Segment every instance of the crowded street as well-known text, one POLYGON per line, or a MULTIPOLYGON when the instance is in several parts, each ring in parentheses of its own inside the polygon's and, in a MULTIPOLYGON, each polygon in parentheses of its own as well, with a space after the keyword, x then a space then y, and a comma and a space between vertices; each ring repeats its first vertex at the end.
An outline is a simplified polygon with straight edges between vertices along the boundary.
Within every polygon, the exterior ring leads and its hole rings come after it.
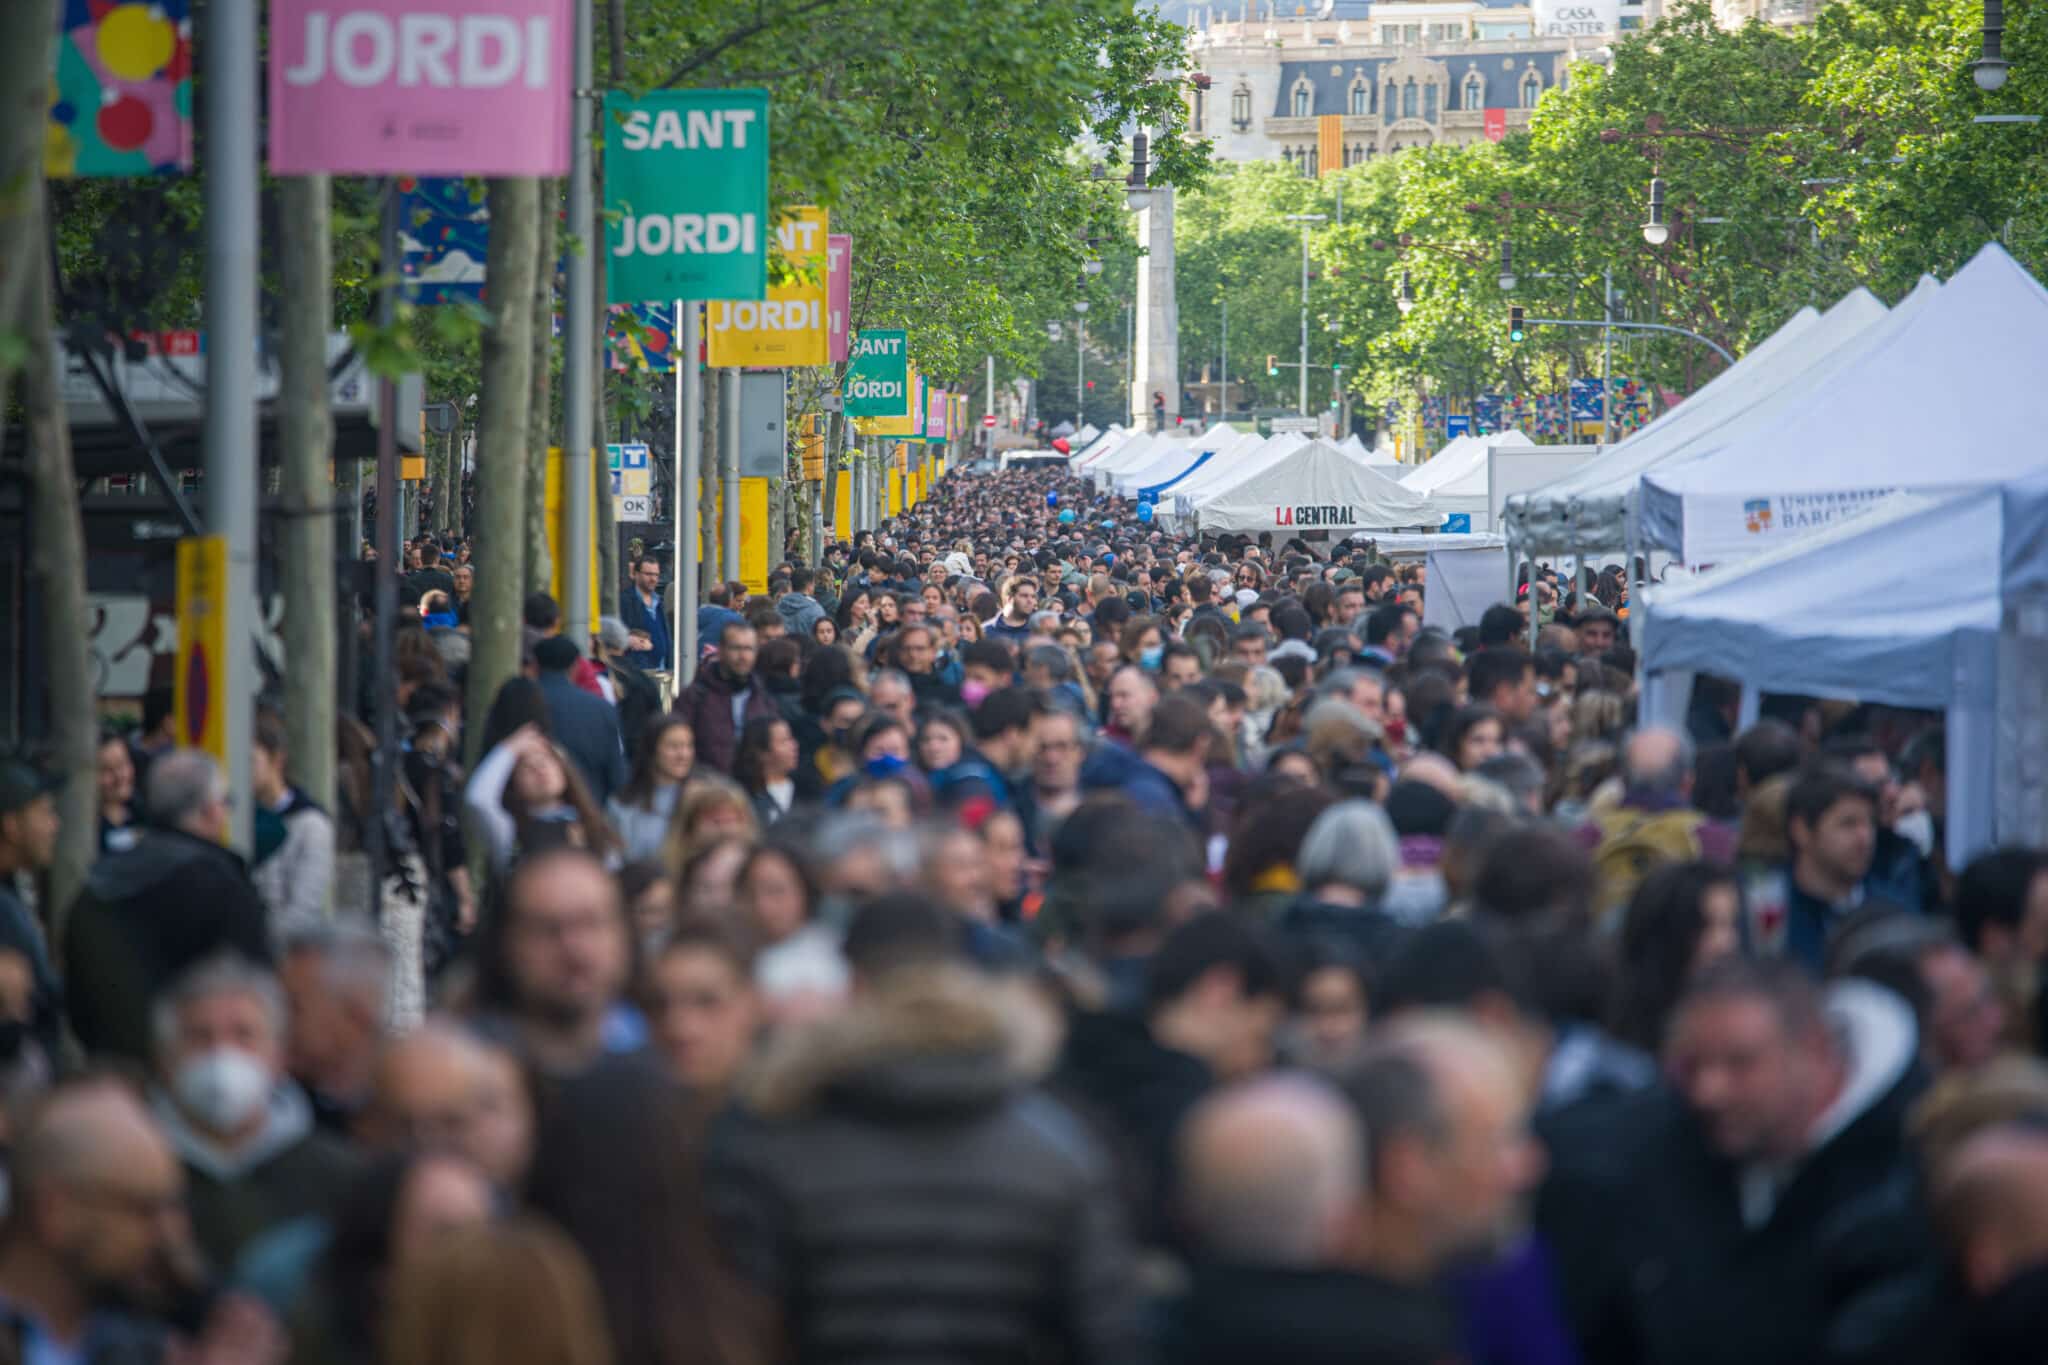
POLYGON ((0 1020, 0 1365, 2043 1365, 2048 1356, 2048 422, 2048 241, 2037 136, 2048 40, 2038 7, 1790 0, 1326 0, 1287 16, 1270 3, 457 0, 433 14, 390 0, 40 0, 0 19, 19 96, 0 124, 0 1020))

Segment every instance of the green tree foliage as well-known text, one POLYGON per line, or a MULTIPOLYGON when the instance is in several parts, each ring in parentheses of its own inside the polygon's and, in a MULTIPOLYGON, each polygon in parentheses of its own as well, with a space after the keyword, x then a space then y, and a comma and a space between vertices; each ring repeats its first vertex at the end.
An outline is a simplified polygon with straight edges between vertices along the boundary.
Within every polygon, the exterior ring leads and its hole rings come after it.
MULTIPOLYGON (((1978 114, 2038 111, 2048 103, 2048 10, 2009 5, 2004 54, 2015 64, 2006 90, 1990 96, 1976 88, 1968 68, 1981 43, 1981 0, 1873 0, 1826 7, 1810 32, 1787 32, 1761 23, 1726 31, 1694 0, 1642 35, 1615 44, 1611 66, 1583 63, 1536 110, 1528 130, 1495 144, 1425 149, 1307 182, 1280 164, 1235 167, 1182 204, 1183 354, 1191 374, 1215 351, 1215 301, 1232 272, 1232 357, 1293 353, 1299 295, 1285 214, 1329 210, 1337 184, 1345 188, 1345 218, 1314 233, 1321 275, 1314 320, 1335 322, 1351 393, 1374 401, 1495 391, 1556 392, 1569 377, 1599 372, 1600 332, 1535 326, 1519 345, 1507 338, 1507 307, 1520 303, 1530 316, 1598 320, 1610 271, 1617 318, 1684 327, 1740 354, 1806 304, 1825 306, 1860 284, 1894 301, 1923 273, 1948 276, 1994 237, 2037 272, 2048 263, 2048 144, 2038 126, 1973 122, 1978 114), (1642 236, 1651 177, 1664 181, 1669 242, 1653 247, 1642 236), (1501 242, 1513 244, 1514 288, 1499 287, 1501 242), (1395 307, 1405 273, 1413 307, 1395 307)), ((1685 392, 1722 368, 1712 351, 1684 339, 1617 335, 1616 372, 1685 392)))

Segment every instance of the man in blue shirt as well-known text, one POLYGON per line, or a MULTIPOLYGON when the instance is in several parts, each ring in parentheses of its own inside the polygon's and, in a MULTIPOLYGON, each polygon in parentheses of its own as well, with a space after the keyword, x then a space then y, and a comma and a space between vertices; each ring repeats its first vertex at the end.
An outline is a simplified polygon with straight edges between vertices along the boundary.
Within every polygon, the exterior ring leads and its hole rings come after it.
POLYGON ((631 566, 629 590, 622 596, 621 619, 629 630, 644 636, 648 642, 647 648, 629 650, 624 657, 626 664, 641 670, 665 670, 673 667, 672 640, 667 611, 659 589, 661 574, 660 564, 651 556, 642 556, 631 566))

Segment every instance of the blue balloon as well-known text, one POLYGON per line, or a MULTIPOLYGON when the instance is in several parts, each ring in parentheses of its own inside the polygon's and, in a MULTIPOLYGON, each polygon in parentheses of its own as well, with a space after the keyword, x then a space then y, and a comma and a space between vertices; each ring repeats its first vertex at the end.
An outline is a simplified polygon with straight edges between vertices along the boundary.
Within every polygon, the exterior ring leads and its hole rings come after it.
POLYGON ((1154 516, 1154 507, 1152 503, 1146 502, 1139 505, 1136 512, 1137 519, 1142 523, 1150 523, 1154 516))
POLYGON ((1046 505, 1049 507, 1057 507, 1059 504, 1059 495, 1057 491, 1049 491, 1046 495, 1046 505))
POLYGON ((1104 520, 1101 524, 1102 529, 1114 531, 1116 523, 1112 520, 1104 520))
POLYGON ((1065 525, 1072 524, 1075 520, 1075 516, 1071 508, 1060 512, 1058 520, 1061 524, 1065 525))

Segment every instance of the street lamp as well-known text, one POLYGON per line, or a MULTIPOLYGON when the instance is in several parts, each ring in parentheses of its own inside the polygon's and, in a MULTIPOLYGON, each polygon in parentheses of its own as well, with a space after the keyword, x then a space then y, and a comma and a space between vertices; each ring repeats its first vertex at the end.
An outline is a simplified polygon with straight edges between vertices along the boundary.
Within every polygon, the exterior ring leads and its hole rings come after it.
POLYGON ((1665 219, 1664 186, 1662 179, 1654 176, 1649 185, 1649 217, 1642 227, 1642 233, 1646 242, 1653 246, 1661 246, 1669 240, 1670 231, 1665 219))
POLYGON ((1077 350, 1077 374, 1076 411, 1074 425, 1077 439, 1084 425, 1085 379, 1085 315, 1089 310, 1089 303, 1085 299, 1074 302, 1073 309, 1077 316, 1076 332, 1077 350))
POLYGON ((1410 313, 1415 305, 1409 270, 1404 267, 1401 276, 1396 302, 1398 310, 1404 315, 1410 313))
POLYGON ((1498 281, 1499 286, 1503 293, 1513 291, 1518 281, 1513 268, 1511 243, 1507 239, 1503 239, 1500 246, 1500 263, 1498 281))
POLYGON ((1132 165, 1127 181, 1126 199, 1127 207, 1133 212, 1143 211, 1148 205, 1150 200, 1148 152, 1149 142, 1147 135, 1141 130, 1135 133, 1132 140, 1132 165))
POLYGON ((1309 233, 1311 224, 1327 222, 1327 215, 1319 213, 1285 214, 1285 221, 1302 223, 1302 262, 1300 308, 1300 347, 1298 401, 1297 414, 1307 416, 1307 384, 1309 349, 1308 309, 1309 305, 1309 233))
POLYGON ((2005 85, 2011 64, 2002 56, 2003 0, 1984 0, 1981 57, 1970 65, 1977 87, 1988 93, 1997 91, 2005 85))

